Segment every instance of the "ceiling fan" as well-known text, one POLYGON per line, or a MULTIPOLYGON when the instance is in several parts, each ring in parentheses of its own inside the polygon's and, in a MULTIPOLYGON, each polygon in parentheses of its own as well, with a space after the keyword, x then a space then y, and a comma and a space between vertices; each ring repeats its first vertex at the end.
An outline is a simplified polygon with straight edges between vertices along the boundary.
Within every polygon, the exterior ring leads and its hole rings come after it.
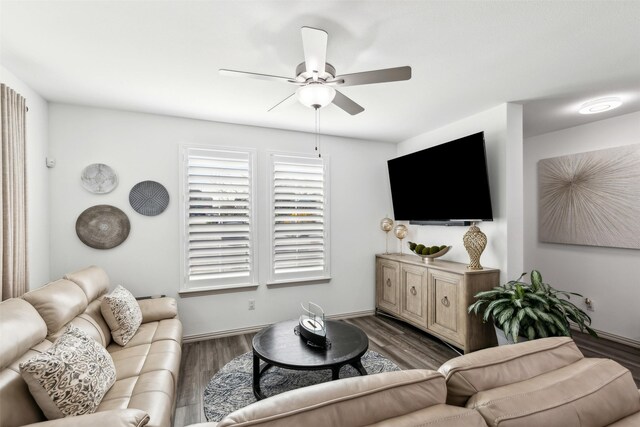
POLYGON ((225 69, 219 69, 220 75, 246 77, 270 81, 277 81, 298 86, 298 90, 272 107, 268 111, 272 110, 295 95, 301 103, 316 110, 332 103, 353 116, 365 110, 364 108, 334 88, 407 80, 411 79, 411 67, 407 66, 369 71, 343 75, 336 75, 336 70, 332 65, 326 62, 326 55, 328 35, 324 30, 308 27, 302 27, 301 29, 305 61, 296 67, 296 78, 291 78, 225 69))

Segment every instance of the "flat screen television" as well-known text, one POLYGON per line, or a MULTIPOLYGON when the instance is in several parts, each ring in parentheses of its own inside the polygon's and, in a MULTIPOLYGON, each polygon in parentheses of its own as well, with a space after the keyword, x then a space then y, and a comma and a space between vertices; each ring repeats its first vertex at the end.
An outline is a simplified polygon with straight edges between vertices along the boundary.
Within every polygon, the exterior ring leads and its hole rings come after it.
POLYGON ((474 220, 493 221, 485 147, 484 133, 480 132, 468 136, 389 160, 388 167, 395 220, 406 220, 416 223, 455 225, 474 220))

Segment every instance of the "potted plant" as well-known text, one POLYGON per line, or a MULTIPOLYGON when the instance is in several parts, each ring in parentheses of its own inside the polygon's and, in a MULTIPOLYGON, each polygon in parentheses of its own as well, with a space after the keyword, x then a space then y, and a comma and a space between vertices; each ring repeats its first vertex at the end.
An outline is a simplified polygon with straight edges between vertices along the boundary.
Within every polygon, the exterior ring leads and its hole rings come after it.
POLYGON ((570 327, 570 322, 576 324, 582 332, 586 331, 593 336, 597 337, 596 332, 589 327, 591 319, 585 312, 569 301, 571 295, 582 297, 580 294, 557 290, 542 281, 542 277, 539 271, 534 269, 531 273, 531 284, 520 281, 527 273, 523 273, 518 279, 475 295, 476 301, 468 307, 468 313, 482 311, 483 321, 486 322, 491 318, 495 326, 499 344, 503 344, 552 336, 571 336, 570 327))

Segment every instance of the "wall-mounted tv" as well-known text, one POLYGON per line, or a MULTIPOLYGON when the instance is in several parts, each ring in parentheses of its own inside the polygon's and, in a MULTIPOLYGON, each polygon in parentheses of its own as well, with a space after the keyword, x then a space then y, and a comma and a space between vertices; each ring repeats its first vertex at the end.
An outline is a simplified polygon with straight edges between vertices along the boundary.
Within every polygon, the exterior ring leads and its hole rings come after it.
POLYGON ((388 166, 394 214, 395 220, 407 220, 417 223, 452 225, 461 224, 465 221, 478 220, 493 221, 485 147, 484 133, 480 132, 465 137, 390 160, 388 166))

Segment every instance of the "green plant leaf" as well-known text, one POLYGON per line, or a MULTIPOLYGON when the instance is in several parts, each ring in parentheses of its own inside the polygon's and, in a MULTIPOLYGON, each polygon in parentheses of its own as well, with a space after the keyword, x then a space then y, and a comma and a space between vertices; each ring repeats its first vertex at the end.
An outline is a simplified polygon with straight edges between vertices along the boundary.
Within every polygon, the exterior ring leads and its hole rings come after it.
POLYGON ((553 323, 560 331, 563 335, 568 336, 569 336, 568 323, 567 321, 560 318, 556 315, 552 313, 549 314, 553 321, 553 323))
POLYGON ((527 337, 530 341, 531 340, 535 339, 536 332, 533 326, 528 326, 527 329, 527 337))
POLYGON ((478 293, 473 297, 477 299, 485 298, 489 298, 493 297, 502 293, 502 289, 498 288, 494 288, 493 290, 483 291, 478 293))
POLYGON ((504 299, 495 300, 490 303, 489 304, 485 309, 483 317, 483 321, 487 321, 489 316, 493 313, 495 307, 501 304, 508 303, 510 302, 510 298, 502 298, 504 299))
POLYGON ((511 318, 512 314, 514 313, 514 309, 513 307, 509 307, 502 311, 499 316, 499 320, 498 320, 500 324, 504 324, 507 320, 511 318))
POLYGON ((481 306, 489 301, 486 300, 480 300, 473 303, 473 304, 468 307, 468 313, 471 313, 473 310, 476 315, 481 306))
POLYGON ((548 337, 548 333, 546 329, 542 323, 540 322, 536 322, 534 325, 534 326, 539 337, 544 338, 548 337))
POLYGON ((511 336, 514 342, 518 342, 518 340, 520 324, 516 316, 511 319, 510 325, 509 327, 511 336))
POLYGON ((532 270, 531 275, 531 282, 533 286, 537 289, 540 287, 543 282, 542 277, 539 271, 537 270, 532 270))
POLYGON ((527 299, 533 300, 542 304, 548 304, 548 299, 536 293, 529 293, 525 295, 527 299))
POLYGON ((553 320, 549 314, 537 308, 533 308, 534 313, 536 314, 539 319, 548 323, 553 323, 553 320))
POLYGON ((535 321, 538 321, 538 317, 533 310, 533 309, 529 307, 525 307, 523 310, 527 315, 528 316, 535 321))

